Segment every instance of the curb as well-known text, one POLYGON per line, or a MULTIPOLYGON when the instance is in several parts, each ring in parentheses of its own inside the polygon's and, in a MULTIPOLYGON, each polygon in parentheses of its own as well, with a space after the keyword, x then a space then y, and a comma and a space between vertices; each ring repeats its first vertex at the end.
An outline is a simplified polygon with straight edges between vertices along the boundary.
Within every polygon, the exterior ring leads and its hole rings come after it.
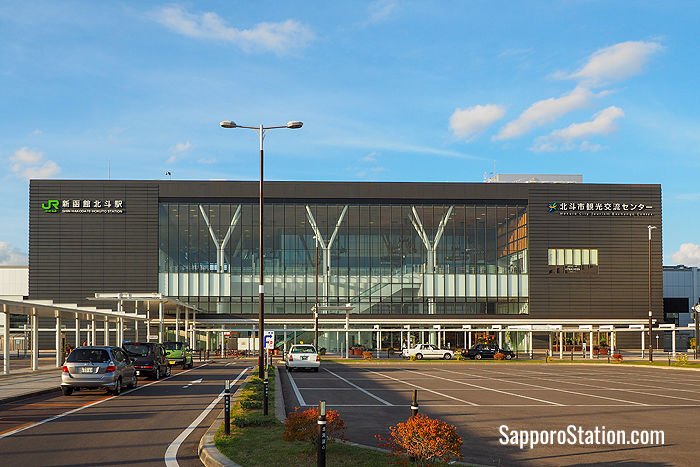
MULTIPOLYGON (((224 424, 224 409, 222 409, 217 416, 217 417, 201 439, 198 446, 198 455, 201 462, 207 467, 241 467, 219 451, 216 447, 214 438, 219 429, 224 424)), ((238 397, 239 391, 246 386, 248 378, 244 381, 231 396, 232 405, 238 397)))
POLYGON ((58 387, 53 387, 22 394, 8 397, 0 399, 0 405, 32 397, 44 394, 55 392, 60 392, 60 386, 56 386, 58 387))
POLYGON ((281 387, 281 377, 279 369, 279 366, 275 366, 275 375, 276 379, 275 390, 275 416, 280 422, 284 423, 286 419, 286 414, 284 398, 283 393, 281 387))

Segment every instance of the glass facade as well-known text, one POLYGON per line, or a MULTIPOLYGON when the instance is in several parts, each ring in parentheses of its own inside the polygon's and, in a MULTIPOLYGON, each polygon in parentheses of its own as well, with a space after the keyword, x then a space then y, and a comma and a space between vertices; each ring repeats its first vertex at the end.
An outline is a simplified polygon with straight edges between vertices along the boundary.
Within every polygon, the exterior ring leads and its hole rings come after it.
MULTIPOLYGON (((287 314, 308 314, 315 301, 317 282, 319 303, 333 305, 354 304, 354 313, 398 315, 436 314, 449 315, 480 314, 528 314, 527 206, 523 204, 315 204, 272 202, 265 204, 264 259, 266 313, 287 314)), ((260 258, 258 248, 258 204, 247 201, 240 203, 221 204, 188 202, 159 204, 159 292, 187 301, 210 313, 255 315, 257 311, 260 258)))

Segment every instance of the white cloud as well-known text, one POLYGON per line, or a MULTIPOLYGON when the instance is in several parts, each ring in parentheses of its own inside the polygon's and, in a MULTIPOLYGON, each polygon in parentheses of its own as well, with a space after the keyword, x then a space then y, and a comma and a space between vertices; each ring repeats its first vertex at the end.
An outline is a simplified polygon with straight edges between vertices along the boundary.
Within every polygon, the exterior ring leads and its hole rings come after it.
POLYGON ((40 129, 36 129, 32 131, 32 135, 37 136, 39 136, 43 135, 44 132, 40 129))
POLYGON ((156 20, 169 29, 183 35, 195 38, 221 41, 233 44, 245 51, 271 51, 277 53, 283 53, 304 47, 310 43, 314 36, 310 28, 294 20, 287 20, 283 22, 265 22, 256 24, 252 29, 240 29, 227 25, 224 19, 214 12, 207 12, 200 14, 193 14, 186 11, 182 6, 174 5, 162 8, 156 12, 156 20))
POLYGON ((397 0, 379 0, 372 3, 368 8, 368 13, 369 15, 364 25, 375 24, 387 20, 396 9, 398 5, 397 0))
POLYGON ((374 151, 372 151, 364 156, 363 158, 362 156, 362 161, 367 162, 376 162, 377 160, 378 153, 374 151))
POLYGON ((173 155, 169 157, 165 160, 166 164, 172 164, 177 161, 177 156, 173 155))
POLYGON ((585 122, 572 124, 565 128, 553 131, 549 135, 537 138, 534 145, 531 149, 536 152, 549 152, 565 150, 575 150, 593 152, 601 149, 600 145, 591 143, 585 139, 592 136, 608 134, 614 132, 617 128, 615 124, 616 120, 624 115, 623 111, 620 107, 611 106, 594 115, 592 120, 585 122))
POLYGON ((171 148, 171 151, 175 153, 185 153, 190 151, 193 147, 192 143, 188 141, 181 143, 177 143, 176 145, 171 148))
POLYGON ((9 243, 0 241, 0 265, 24 265, 28 264, 28 259, 27 254, 24 253, 17 248, 10 245, 9 243))
POLYGON ((22 147, 9 157, 11 169, 14 173, 26 179, 50 178, 59 173, 60 169, 57 163, 51 160, 45 160, 42 153, 26 147, 22 147))
POLYGON ((567 94, 557 98, 551 98, 538 101, 533 104, 523 112, 514 120, 505 125, 494 139, 499 140, 504 140, 520 136, 530 131, 535 128, 555 121, 567 113, 583 108, 589 105, 595 96, 590 90, 584 87, 579 86, 567 94))
POLYGON ((700 245, 692 243, 684 243, 680 245, 680 250, 672 254, 672 260, 677 264, 682 264, 688 266, 693 266, 700 267, 700 245))
POLYGON ((197 162, 201 164, 207 165, 211 165, 216 163, 218 161, 214 158, 199 158, 197 162))
POLYGON ((653 54, 663 50, 663 46, 657 42, 649 41, 627 41, 597 50, 589 58, 586 64, 576 72, 562 76, 584 81, 593 84, 622 80, 640 73, 653 54))
POLYGON ((505 110, 502 106, 491 104, 485 105, 477 105, 463 109, 457 108, 450 117, 449 125, 452 132, 455 136, 468 141, 473 140, 486 130, 486 129, 505 115, 505 110))

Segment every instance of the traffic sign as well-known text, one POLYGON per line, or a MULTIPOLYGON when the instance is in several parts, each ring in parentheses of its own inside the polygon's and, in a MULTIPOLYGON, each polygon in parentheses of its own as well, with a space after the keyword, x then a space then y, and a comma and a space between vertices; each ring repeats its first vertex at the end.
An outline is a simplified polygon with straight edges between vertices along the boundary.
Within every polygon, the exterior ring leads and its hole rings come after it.
POLYGON ((267 350, 273 350, 274 348, 275 336, 275 331, 265 331, 264 340, 264 348, 267 350))

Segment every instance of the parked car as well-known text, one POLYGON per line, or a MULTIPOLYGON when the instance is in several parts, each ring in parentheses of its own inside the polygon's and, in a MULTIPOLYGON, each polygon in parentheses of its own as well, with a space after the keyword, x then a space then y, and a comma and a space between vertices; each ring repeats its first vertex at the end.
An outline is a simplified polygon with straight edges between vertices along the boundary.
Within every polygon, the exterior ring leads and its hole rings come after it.
POLYGON ((166 354, 167 359, 170 365, 180 364, 183 369, 193 367, 193 356, 192 351, 184 342, 164 342, 163 344, 166 354))
POLYGON ((306 344, 296 344, 291 346, 285 358, 285 368, 290 372, 296 369, 302 369, 306 368, 316 372, 319 371, 321 360, 314 346, 306 344))
POLYGON ((170 376, 171 372, 168 359, 165 354, 165 350, 162 344, 154 343, 148 343, 131 342, 124 343, 122 347, 126 351, 127 355, 133 359, 137 376, 146 375, 158 381, 162 376, 170 376))
POLYGON ((504 354, 506 360, 510 360, 516 356, 513 351, 501 348, 494 344, 476 344, 469 349, 462 350, 462 356, 465 358, 480 360, 489 358, 493 359, 495 354, 500 352, 504 354))
POLYGON ((85 389, 106 389, 114 395, 119 395, 123 387, 134 388, 137 384, 137 376, 132 359, 119 347, 99 346, 87 346, 74 349, 68 356, 62 367, 61 388, 64 395, 68 396, 72 394, 74 390, 85 389))
POLYGON ((430 344, 417 344, 415 347, 403 349, 402 354, 403 358, 409 358, 413 356, 419 360, 425 358, 433 358, 449 360, 454 357, 454 351, 447 349, 440 349, 438 346, 430 344))

